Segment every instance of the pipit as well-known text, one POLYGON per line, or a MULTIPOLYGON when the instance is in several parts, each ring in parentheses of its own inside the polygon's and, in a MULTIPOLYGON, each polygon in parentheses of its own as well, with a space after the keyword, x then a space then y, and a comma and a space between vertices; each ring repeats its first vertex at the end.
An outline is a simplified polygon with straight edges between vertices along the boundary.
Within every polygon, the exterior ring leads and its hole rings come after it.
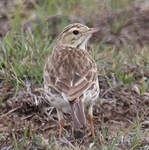
POLYGON ((63 31, 59 35, 56 42, 51 55, 49 56, 44 68, 44 88, 49 101, 52 106, 56 108, 57 112, 58 119, 60 124, 59 135, 60 137, 62 134, 62 130, 64 126, 64 120, 63 113, 70 113, 72 117, 73 121, 74 136, 77 138, 80 136, 80 131, 86 128, 86 109, 88 110, 88 114, 92 137, 95 138, 94 128, 93 123, 93 106, 99 94, 99 90, 97 70, 96 63, 89 54, 87 50, 87 44, 89 39, 93 33, 98 32, 98 29, 92 28, 88 28, 87 26, 77 23, 71 24, 65 27, 63 31))

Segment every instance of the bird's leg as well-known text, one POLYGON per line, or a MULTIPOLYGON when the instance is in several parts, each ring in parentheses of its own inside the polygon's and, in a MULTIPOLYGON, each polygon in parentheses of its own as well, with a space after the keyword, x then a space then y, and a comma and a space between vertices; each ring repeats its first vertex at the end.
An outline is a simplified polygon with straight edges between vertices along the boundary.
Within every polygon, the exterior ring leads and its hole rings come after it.
POLYGON ((93 105, 91 105, 90 104, 88 113, 89 117, 89 121, 91 132, 93 138, 95 138, 94 126, 93 125, 93 105))
POLYGON ((57 110, 57 114, 59 122, 60 127, 59 132, 59 137, 61 137, 63 128, 64 126, 64 120, 62 111, 61 111, 57 109, 55 110, 57 110))

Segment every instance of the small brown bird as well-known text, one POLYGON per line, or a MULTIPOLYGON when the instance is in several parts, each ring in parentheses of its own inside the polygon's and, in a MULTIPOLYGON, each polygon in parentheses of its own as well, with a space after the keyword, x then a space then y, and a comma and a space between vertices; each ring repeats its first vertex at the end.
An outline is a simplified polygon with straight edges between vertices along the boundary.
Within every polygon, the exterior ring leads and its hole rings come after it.
POLYGON ((44 88, 47 96, 52 106, 56 107, 58 117, 60 124, 59 136, 61 136, 64 123, 63 113, 71 113, 72 119, 73 119, 74 135, 77 138, 79 135, 82 128, 85 129, 86 125, 86 119, 85 108, 89 109, 88 110, 89 120, 92 136, 95 138, 93 123, 93 106, 99 94, 99 90, 97 70, 96 64, 89 54, 87 50, 87 45, 88 41, 92 34, 100 30, 93 28, 88 28, 87 26, 77 23, 71 24, 65 27, 58 37, 56 44, 44 67, 44 88))

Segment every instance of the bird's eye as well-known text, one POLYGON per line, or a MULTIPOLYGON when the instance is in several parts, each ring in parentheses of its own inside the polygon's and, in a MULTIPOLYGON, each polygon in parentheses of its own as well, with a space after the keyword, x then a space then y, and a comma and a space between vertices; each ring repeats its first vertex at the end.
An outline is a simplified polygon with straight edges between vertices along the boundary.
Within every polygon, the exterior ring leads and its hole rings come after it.
POLYGON ((74 30, 73 33, 74 35, 78 35, 79 33, 79 31, 78 30, 74 30))

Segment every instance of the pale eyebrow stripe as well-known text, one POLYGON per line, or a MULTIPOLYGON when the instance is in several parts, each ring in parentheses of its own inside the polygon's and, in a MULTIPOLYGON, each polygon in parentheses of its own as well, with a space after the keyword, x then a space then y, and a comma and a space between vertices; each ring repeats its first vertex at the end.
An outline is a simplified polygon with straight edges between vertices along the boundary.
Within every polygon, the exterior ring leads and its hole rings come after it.
POLYGON ((66 32, 73 27, 79 28, 84 26, 82 25, 77 23, 75 24, 71 24, 65 27, 62 33, 61 31, 61 35, 62 34, 65 32, 66 32))

